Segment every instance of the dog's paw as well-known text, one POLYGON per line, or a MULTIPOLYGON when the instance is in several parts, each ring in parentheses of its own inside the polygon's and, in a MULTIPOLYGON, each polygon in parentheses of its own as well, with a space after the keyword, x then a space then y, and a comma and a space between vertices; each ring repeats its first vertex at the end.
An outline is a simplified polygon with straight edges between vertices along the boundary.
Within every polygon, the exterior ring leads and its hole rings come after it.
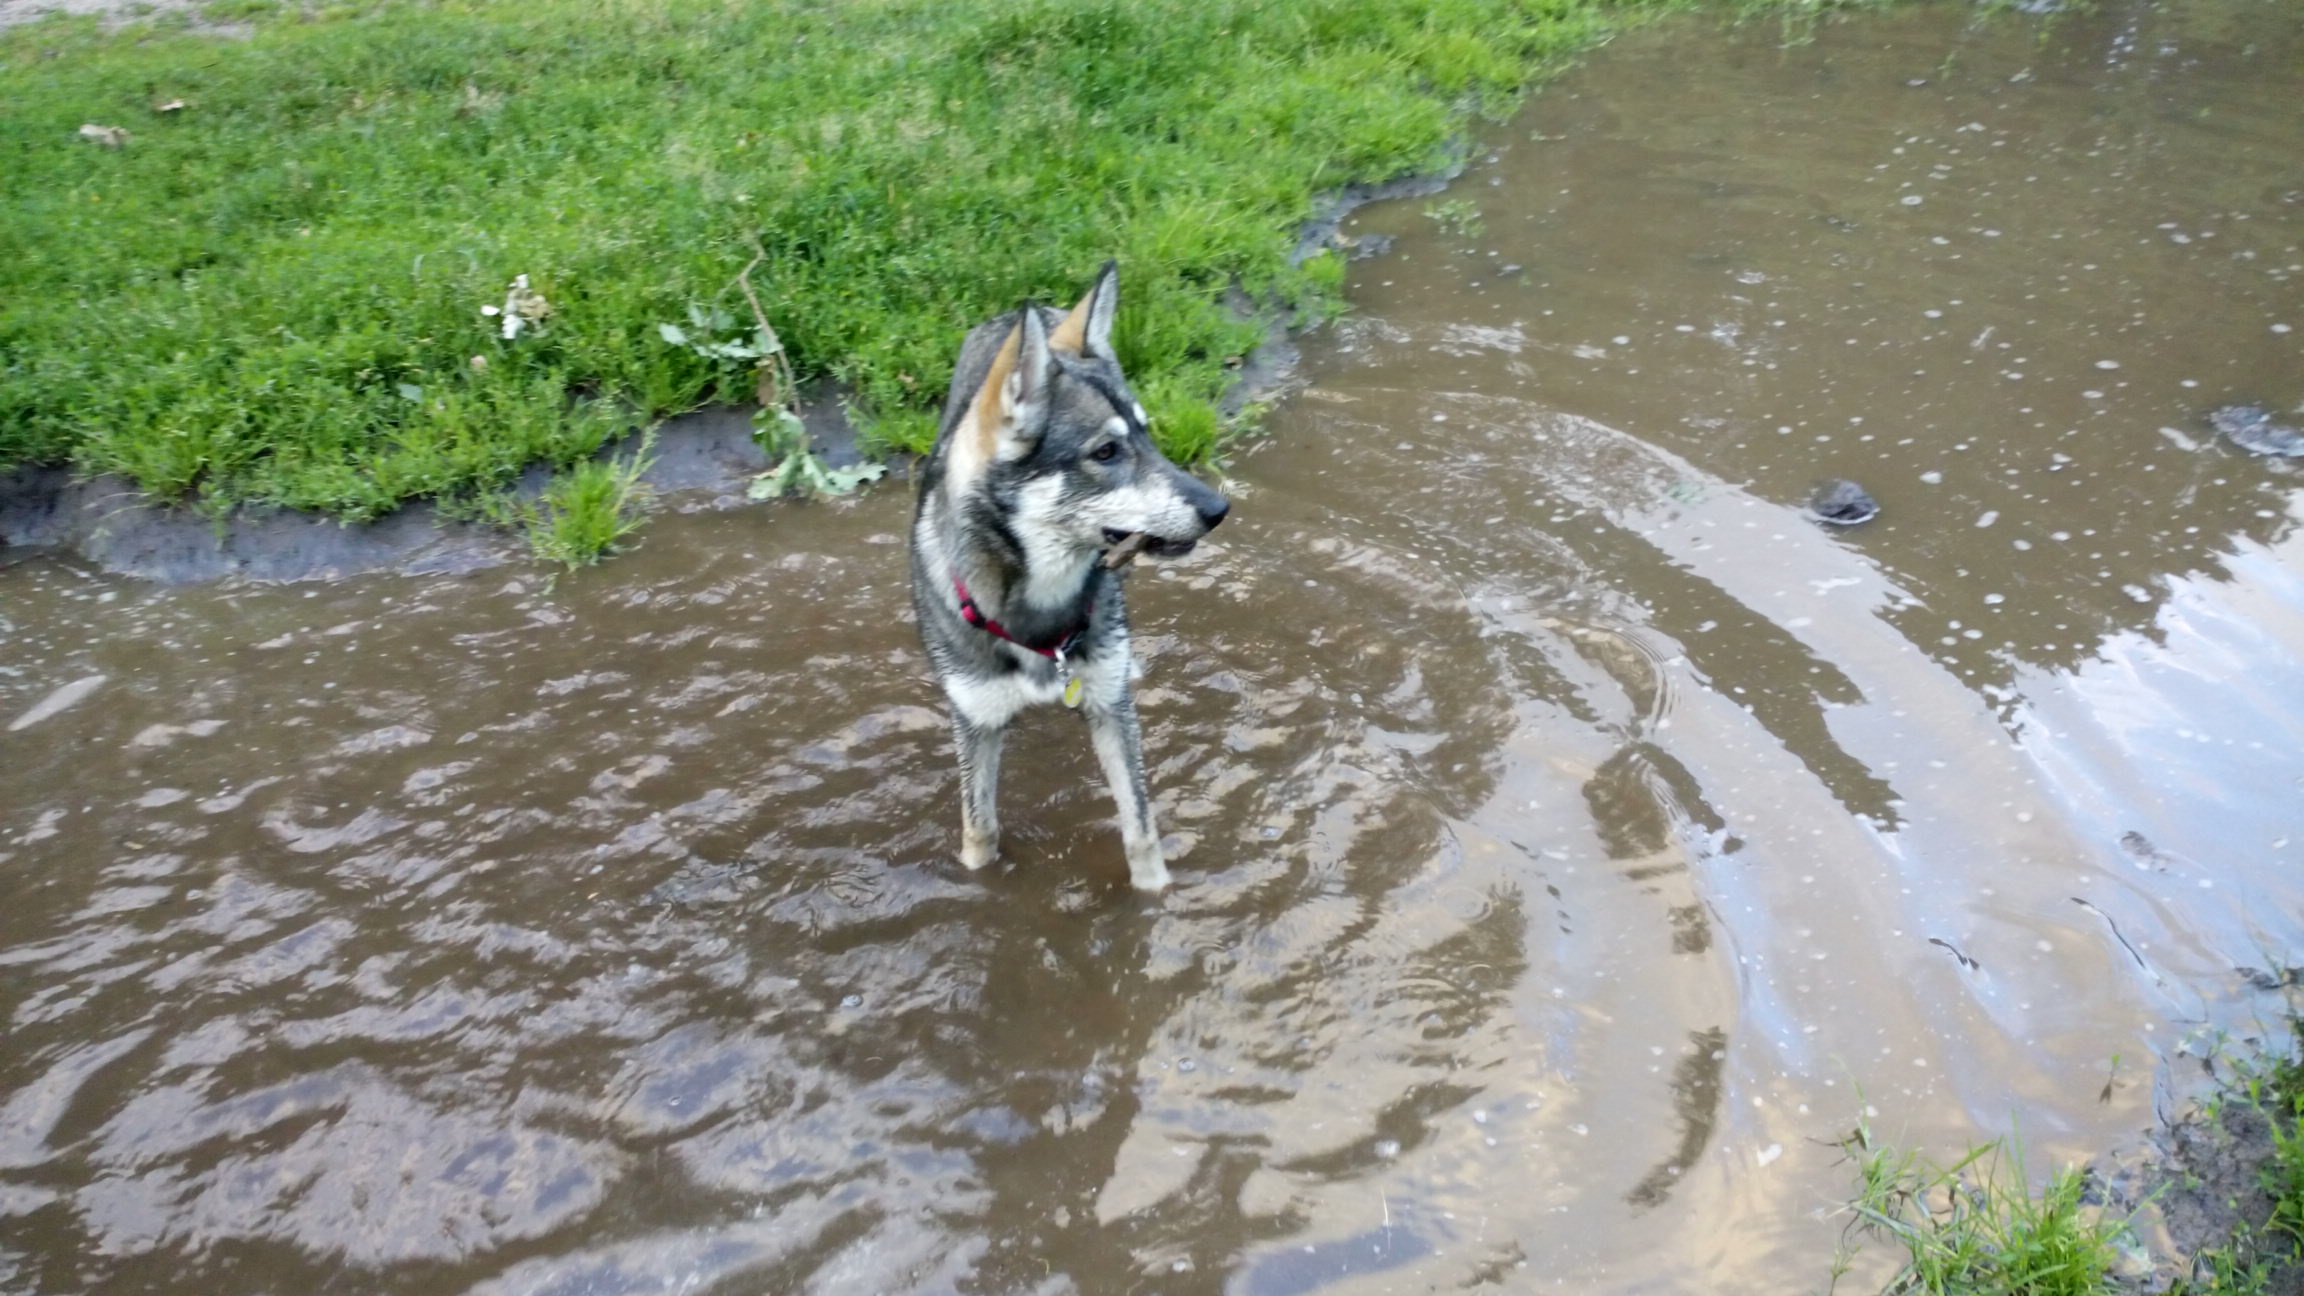
POLYGON ((1156 892, 1166 888, 1172 880, 1161 851, 1156 844, 1148 844, 1144 849, 1129 851, 1130 883, 1138 890, 1156 892))
POLYGON ((998 838, 993 836, 964 836, 959 858, 963 867, 971 871, 978 871, 996 862, 998 858, 998 838))

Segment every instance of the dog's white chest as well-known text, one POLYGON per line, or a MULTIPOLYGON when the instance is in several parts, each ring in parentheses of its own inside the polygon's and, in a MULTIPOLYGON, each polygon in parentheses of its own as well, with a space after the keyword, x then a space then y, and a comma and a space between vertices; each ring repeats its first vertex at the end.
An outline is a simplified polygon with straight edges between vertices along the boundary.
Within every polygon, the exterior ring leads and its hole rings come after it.
POLYGON ((943 682, 954 704, 975 723, 990 725, 1001 723, 1028 707, 1060 702, 1066 687, 1064 676, 1052 671, 1018 671, 994 679, 958 677, 947 677, 943 682))

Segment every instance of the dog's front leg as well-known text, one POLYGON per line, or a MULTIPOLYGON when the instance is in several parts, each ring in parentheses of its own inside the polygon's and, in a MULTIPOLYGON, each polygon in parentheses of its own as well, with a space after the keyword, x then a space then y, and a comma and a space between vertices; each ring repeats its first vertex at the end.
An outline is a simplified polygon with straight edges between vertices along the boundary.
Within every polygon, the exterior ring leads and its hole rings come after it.
POLYGON ((979 870, 997 859, 1000 830, 997 807, 998 782, 1006 721, 990 725, 974 722, 956 707, 953 716, 961 774, 963 822, 961 862, 969 870, 979 870))
POLYGON ((1116 804, 1132 884, 1141 890, 1158 890, 1168 885, 1171 879, 1162 854, 1145 780, 1139 724, 1131 693, 1123 685, 1115 701, 1085 708, 1094 747, 1116 804))

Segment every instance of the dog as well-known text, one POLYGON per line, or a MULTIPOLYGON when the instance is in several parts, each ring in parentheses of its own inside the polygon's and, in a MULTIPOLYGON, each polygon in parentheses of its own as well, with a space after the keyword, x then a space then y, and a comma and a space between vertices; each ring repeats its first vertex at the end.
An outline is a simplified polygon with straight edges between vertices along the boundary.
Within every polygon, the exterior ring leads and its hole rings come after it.
POLYGON ((1112 341, 1120 281, 1113 261, 1070 314, 1029 303, 972 330, 961 348, 934 447, 922 465, 910 550, 914 609, 928 659, 950 704, 962 780, 961 864, 976 871, 998 858, 997 782, 1006 727, 1027 706, 1059 702, 1080 710, 1115 803, 1132 884, 1150 892, 1170 883, 1147 791, 1121 570, 1136 554, 1156 561, 1185 555, 1228 514, 1227 499, 1165 458, 1149 434, 1147 413, 1129 388, 1112 341))

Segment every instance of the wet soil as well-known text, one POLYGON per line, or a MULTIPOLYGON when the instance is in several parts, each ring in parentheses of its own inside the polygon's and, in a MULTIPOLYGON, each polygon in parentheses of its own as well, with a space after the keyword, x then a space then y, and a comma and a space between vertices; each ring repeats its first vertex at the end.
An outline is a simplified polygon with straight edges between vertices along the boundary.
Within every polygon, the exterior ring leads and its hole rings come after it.
POLYGON ((2223 444, 2207 410, 2298 402, 2304 102, 2291 92, 2304 36, 2279 4, 2203 0, 1979 23, 1963 8, 1916 8, 1826 27, 1793 49, 1776 29, 1662 28, 1618 44, 1481 140, 1449 195, 1480 206, 1480 234, 1449 233, 1414 197, 1353 212, 1341 233, 1396 241, 1357 269, 1354 317, 1302 340, 1303 385, 1231 467, 1234 518, 1188 562, 1132 574, 1148 758, 1179 885, 1156 899, 1132 894, 1083 732, 1060 712, 1027 720, 1004 773, 1009 861, 982 876, 957 869, 954 777, 941 707, 904 620, 906 496, 659 517, 634 555, 557 582, 518 566, 316 583, 155 587, 69 557, 0 551, 0 1013, 0 1289, 76 1291, 1350 1293, 1444 1289, 1771 1292, 1824 1286, 1850 1172, 1831 1143, 1868 1103, 1877 1133, 1939 1153, 2018 1126, 2040 1167, 2134 1139, 2190 1093, 2179 1045, 2280 1015, 2263 975, 2304 945, 2304 478, 2223 444), (1881 515, 1829 531, 1803 514, 1818 482, 1860 481, 1881 515))
MULTIPOLYGON (((2138 1217, 2140 1233, 2152 1243, 2149 1260, 2123 1276, 2127 1291, 2164 1292, 2181 1279, 2215 1292, 2213 1267, 2194 1261, 2204 1253, 2245 1251, 2241 1238, 2262 1238, 2267 1271, 2261 1290, 2268 1296, 2304 1294, 2304 1260, 2281 1257, 2281 1238, 2265 1229, 2278 1203, 2264 1185, 2264 1171, 2274 1163, 2277 1147, 2271 1119, 2249 1101, 2244 1087, 2233 1086, 2218 1101, 2192 1110, 2136 1147, 2122 1149, 2095 1167, 2105 1198, 2118 1217, 2138 1217)), ((2245 1047, 2261 1047, 2265 1041, 2248 1041, 2245 1047)))
MULTIPOLYGON (((350 523, 312 514, 259 506, 216 511, 156 501, 119 476, 83 478, 62 467, 22 467, 0 473, 0 547, 64 550, 102 572, 178 585, 234 578, 265 581, 327 580, 378 572, 408 575, 459 574, 518 560, 528 552, 524 538, 510 530, 462 521, 429 503, 411 504, 370 523, 350 523)), ((622 462, 644 454, 648 463, 640 479, 653 495, 649 504, 687 512, 742 507, 752 478, 771 465, 755 441, 749 407, 719 406, 667 419, 644 438, 635 433, 602 448, 599 458, 622 462)), ((811 447, 835 468, 855 464, 862 456, 840 392, 826 389, 802 409, 811 447)), ((544 493, 551 472, 538 465, 511 488, 515 498, 533 501, 544 493)))

